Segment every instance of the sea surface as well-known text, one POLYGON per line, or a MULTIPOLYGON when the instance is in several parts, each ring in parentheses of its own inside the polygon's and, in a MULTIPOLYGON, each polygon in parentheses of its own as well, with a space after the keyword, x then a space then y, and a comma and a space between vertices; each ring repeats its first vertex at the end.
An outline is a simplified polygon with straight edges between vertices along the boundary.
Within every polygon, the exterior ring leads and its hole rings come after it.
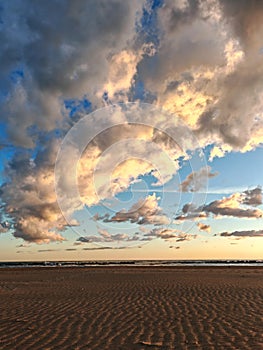
POLYGON ((223 266, 250 267, 248 266, 256 267, 260 266, 263 267, 263 259, 258 260, 126 260, 116 260, 112 261, 108 260, 86 261, 44 261, 10 262, 0 262, 0 268, 29 267, 87 267, 110 266, 125 266, 152 267, 156 266, 158 267, 181 266, 191 266, 195 267, 202 266, 223 266))

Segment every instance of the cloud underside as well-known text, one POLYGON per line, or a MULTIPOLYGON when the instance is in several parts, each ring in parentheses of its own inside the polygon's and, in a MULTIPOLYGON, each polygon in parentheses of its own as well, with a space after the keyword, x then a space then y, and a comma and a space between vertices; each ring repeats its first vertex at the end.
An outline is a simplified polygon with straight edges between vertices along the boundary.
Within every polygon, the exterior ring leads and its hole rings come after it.
MULTIPOLYGON (((88 111, 83 107, 72 114, 65 101, 90 101, 92 111, 109 103, 142 100, 163 108, 171 114, 170 122, 183 120, 202 146, 213 145, 210 155, 211 160, 233 150, 243 152, 254 149, 263 142, 263 82, 262 38, 263 32, 263 3, 255 0, 247 1, 232 0, 180 1, 165 0, 163 5, 153 9, 149 4, 143 1, 100 0, 80 1, 59 0, 55 2, 13 1, 3 3, 1 10, 1 30, 0 35, 2 44, 0 69, 1 103, 0 123, 4 125, 6 135, 0 143, 0 148, 12 147, 14 151, 4 171, 7 182, 0 187, 2 221, 10 220, 14 237, 30 242, 41 243, 64 240, 62 232, 70 225, 78 225, 76 221, 65 220, 58 205, 55 190, 54 169, 57 153, 64 135, 88 111), (153 17, 148 26, 142 20, 143 13, 153 17)), ((127 125, 121 131, 117 128, 96 137, 84 151, 77 168, 79 190, 83 204, 91 206, 124 190, 140 176, 152 173, 160 184, 168 182, 179 168, 178 159, 185 155, 168 137, 149 127, 132 128, 127 125), (123 161, 120 151, 128 148, 137 155, 123 161), (127 140, 111 153, 106 151, 115 143, 121 141, 120 136, 127 140), (89 187, 95 167, 97 172, 97 188, 89 187), (138 137, 140 142, 132 147, 128 139, 138 137), (105 174, 110 172, 111 180, 105 183, 105 174), (164 151, 148 146, 157 143, 164 151), (163 169, 161 176, 156 163, 163 169)), ((243 218, 262 218, 262 210, 254 207, 262 203, 261 189, 254 189, 209 203, 201 209, 186 205, 177 220, 224 216, 243 218)), ((150 197, 128 210, 119 212, 103 221, 135 223, 139 225, 165 225, 170 222, 154 198, 150 197)), ((194 172, 181 183, 181 192, 199 190, 199 180, 216 175, 209 169, 199 173, 194 172)), ((69 188, 72 180, 69 175, 74 148, 68 152, 62 186, 69 188)), ((210 228, 204 224, 199 224, 199 230, 208 232, 210 228)), ((4 233, 11 229, 1 223, 0 232, 4 233)), ((152 230, 152 236, 166 236, 160 231, 152 230)), ((74 208, 75 202, 73 197, 67 208, 74 208)))
POLYGON ((139 225, 165 225, 170 223, 169 218, 165 215, 161 209, 158 204, 158 199, 155 194, 147 196, 145 199, 140 199, 138 202, 131 206, 130 210, 123 210, 116 212, 111 218, 107 215, 103 217, 97 217, 96 220, 102 220, 106 223, 113 222, 117 223, 126 222, 135 223, 139 225))
POLYGON ((263 210, 254 207, 262 204, 262 189, 259 187, 253 188, 255 189, 245 191, 242 193, 237 192, 233 194, 228 197, 225 197, 219 200, 216 200, 199 208, 196 208, 190 203, 185 204, 182 209, 182 215, 177 216, 175 220, 183 220, 205 218, 209 216, 210 214, 216 217, 224 216, 240 218, 254 218, 258 219, 263 217, 263 210))
MULTIPOLYGON (((80 1, 73 3, 67 0, 32 4, 27 0, 22 3, 18 1, 3 4, 1 40, 3 42, 1 76, 2 85, 9 93, 4 105, 5 113, 1 115, 5 122, 8 116, 7 131, 12 144, 31 148, 39 136, 37 132, 33 135, 29 130, 33 125, 42 131, 51 131, 59 125, 66 128, 70 120, 65 119, 62 111, 61 98, 80 98, 85 94, 98 108, 102 103, 102 97, 106 92, 112 101, 130 99, 137 76, 141 78, 149 92, 154 96, 156 103, 178 115, 188 123, 204 143, 216 140, 218 144, 212 155, 216 156, 233 148, 241 150, 251 149, 262 141, 261 101, 262 87, 261 78, 263 67, 261 52, 262 46, 261 40, 263 28, 262 21, 263 6, 260 1, 216 0, 175 2, 171 0, 165 0, 163 5, 156 10, 157 19, 152 28, 144 28, 140 21, 144 2, 134 0, 126 3, 118 0, 107 1, 103 0, 86 2, 80 1), (12 84, 13 80, 18 80, 18 84, 12 84), (58 10, 61 16, 57 16, 58 10)), ((153 10, 146 6, 149 16, 153 10)))
MULTIPOLYGON (((183 242, 190 241, 197 238, 197 234, 188 234, 176 229, 159 228, 151 229, 142 233, 137 231, 134 235, 122 234, 112 234, 105 230, 103 235, 99 229, 99 235, 94 235, 82 236, 78 238, 76 244, 80 243, 83 244, 88 243, 103 244, 103 245, 111 243, 119 243, 117 244, 125 243, 125 244, 129 243, 133 246, 140 243, 141 244, 149 242, 155 239, 159 239, 163 240, 167 242, 174 242, 178 243, 183 242)), ((123 247, 122 246, 111 246, 112 250, 113 248, 119 249, 123 247)), ((92 248, 89 249, 92 250, 92 248)))
POLYGON ((246 237, 263 237, 263 230, 248 230, 244 231, 240 231, 228 232, 224 232, 220 233, 220 236, 225 237, 241 237, 239 238, 246 237))

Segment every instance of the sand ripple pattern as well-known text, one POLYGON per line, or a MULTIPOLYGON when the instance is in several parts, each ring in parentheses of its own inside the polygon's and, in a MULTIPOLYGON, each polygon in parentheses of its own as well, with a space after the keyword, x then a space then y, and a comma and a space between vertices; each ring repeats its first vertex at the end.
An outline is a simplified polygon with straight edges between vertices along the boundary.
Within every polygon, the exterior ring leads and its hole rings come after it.
POLYGON ((263 350, 263 269, 209 268, 128 268, 124 267, 100 268, 79 268, 1 269, 0 274, 0 350, 94 350, 119 350, 153 349, 182 350, 263 350))

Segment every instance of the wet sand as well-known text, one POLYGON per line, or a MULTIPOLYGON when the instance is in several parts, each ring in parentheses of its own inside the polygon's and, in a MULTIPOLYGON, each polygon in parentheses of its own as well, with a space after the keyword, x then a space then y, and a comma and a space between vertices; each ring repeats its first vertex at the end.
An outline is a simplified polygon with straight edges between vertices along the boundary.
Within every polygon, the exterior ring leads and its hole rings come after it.
POLYGON ((229 350, 233 349, 246 350, 263 350, 263 268, 164 268, 152 267, 148 268, 130 267, 93 267, 91 268, 18 268, 0 270, 0 349, 21 350, 32 349, 45 350, 98 349, 102 350, 159 349, 177 350, 182 349, 229 350))

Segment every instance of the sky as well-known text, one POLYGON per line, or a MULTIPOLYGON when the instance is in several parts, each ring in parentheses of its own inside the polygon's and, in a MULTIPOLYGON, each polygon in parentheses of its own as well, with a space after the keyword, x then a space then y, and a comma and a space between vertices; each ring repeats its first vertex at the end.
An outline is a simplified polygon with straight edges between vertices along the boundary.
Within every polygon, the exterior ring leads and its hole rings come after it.
POLYGON ((263 205, 262 201, 263 171, 263 43, 263 3, 259 1, 233 0, 88 0, 25 1, 14 0, 0 3, 0 35, 1 39, 0 88, 0 261, 171 259, 263 259, 263 205))

